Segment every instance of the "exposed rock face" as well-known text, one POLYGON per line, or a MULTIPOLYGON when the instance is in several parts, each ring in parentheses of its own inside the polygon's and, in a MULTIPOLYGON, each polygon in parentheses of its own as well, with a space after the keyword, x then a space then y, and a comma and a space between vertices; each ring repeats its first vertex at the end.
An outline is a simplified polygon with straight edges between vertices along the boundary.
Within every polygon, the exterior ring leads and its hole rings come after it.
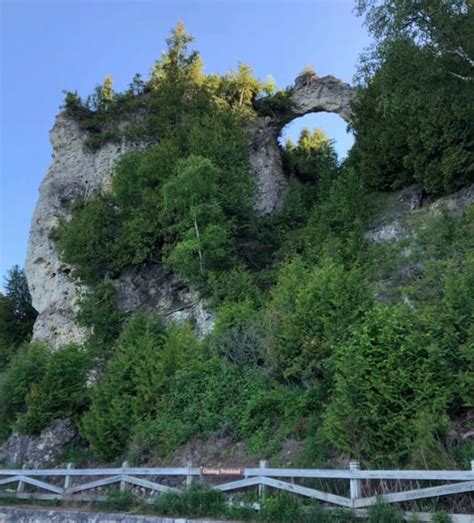
MULTIPOLYGON (((86 330, 77 326, 74 319, 77 311, 76 302, 79 289, 70 276, 71 268, 60 260, 55 243, 51 235, 60 217, 69 218, 74 200, 88 197, 96 192, 106 192, 110 189, 112 169, 116 159, 130 148, 124 141, 121 145, 107 144, 94 153, 84 146, 86 135, 75 122, 63 114, 59 114, 50 135, 53 152, 53 161, 40 188, 40 194, 32 221, 26 265, 26 272, 34 306, 39 314, 35 323, 33 339, 46 340, 54 349, 69 343, 82 341, 87 334, 86 330)), ((213 326, 213 319, 194 293, 185 288, 184 284, 174 275, 161 269, 154 268, 137 273, 125 273, 116 283, 119 293, 121 306, 128 311, 143 309, 149 312, 153 309, 167 317, 178 320, 193 317, 196 321, 198 334, 202 336, 213 326)))
POLYGON ((437 199, 433 201, 423 197, 423 191, 418 187, 414 186, 405 189, 393 194, 393 201, 373 223, 369 227, 365 235, 369 242, 374 243, 380 243, 390 241, 397 241, 407 236, 408 232, 403 225, 403 219, 407 213, 421 209, 433 213, 440 212, 443 208, 453 215, 457 215, 463 212, 470 204, 474 203, 474 184, 473 184, 450 195, 437 199))
POLYGON ((250 149, 250 162, 257 183, 258 191, 256 210, 262 214, 268 214, 281 207, 287 188, 287 180, 283 172, 282 163, 278 142, 278 137, 283 127, 291 121, 308 113, 325 112, 333 112, 340 115, 345 121, 349 122, 351 114, 351 104, 355 95, 355 89, 349 85, 331 76, 320 78, 308 73, 299 76, 290 92, 293 104, 292 108, 279 114, 259 118, 250 129, 251 138, 250 149))
POLYGON ((50 465, 63 451, 66 444, 70 442, 77 436, 77 432, 68 419, 60 419, 54 421, 44 429, 39 436, 29 436, 13 433, 0 447, 0 462, 10 467, 17 467, 25 465, 31 468, 41 468, 46 465, 50 465))
MULTIPOLYGON (((87 333, 75 324, 76 302, 78 295, 77 286, 70 277, 71 267, 61 261, 51 234, 61 217, 69 218, 74 200, 88 197, 95 192, 105 192, 110 189, 112 168, 118 157, 131 147, 127 144, 107 144, 94 153, 84 146, 86 135, 73 120, 63 113, 58 115, 50 136, 53 152, 52 163, 40 188, 40 194, 32 220, 27 258, 25 266, 34 307, 39 313, 34 328, 33 338, 47 340, 52 347, 57 348, 66 344, 83 340, 87 333)), ((302 75, 296 81, 292 90, 293 108, 284 114, 271 117, 258 117, 250 129, 250 162, 258 188, 255 209, 263 215, 281 207, 286 192, 287 181, 283 172, 280 153, 277 140, 282 127, 291 120, 310 112, 326 111, 339 113, 346 121, 350 115, 350 105, 354 92, 352 87, 330 76, 319 79, 310 75, 302 75)), ((212 316, 198 300, 196 295, 190 291, 172 274, 164 272, 163 268, 155 267, 138 273, 124 274, 116 283, 120 297, 120 305, 126 310, 131 311, 140 308, 150 311, 157 310, 162 316, 178 319, 193 317, 196 321, 198 333, 202 335, 213 326, 212 316)))
POLYGON ((308 113, 325 112, 332 112, 337 114, 347 122, 350 122, 351 112, 351 104, 355 96, 355 89, 351 86, 332 76, 327 76, 320 78, 310 73, 304 73, 296 78, 294 87, 291 90, 291 96, 294 103, 293 109, 278 120, 280 129, 295 118, 303 116, 308 113))
POLYGON ((414 186, 395 193, 392 203, 384 211, 370 226, 366 234, 368 241, 372 243, 378 243, 401 239, 406 233, 402 224, 402 219, 407 212, 415 210, 421 207, 423 199, 423 195, 422 190, 418 187, 414 186))
POLYGON ((122 276, 113 282, 118 292, 118 305, 122 310, 129 312, 140 310, 148 314, 157 313, 166 320, 173 320, 179 322, 189 319, 194 320, 196 327, 196 332, 199 339, 203 338, 206 334, 212 330, 214 325, 214 315, 206 309, 196 293, 187 288, 177 275, 168 270, 162 264, 156 264, 143 269, 126 271, 122 276))
POLYGON ((33 339, 45 339, 54 347, 81 340, 85 335, 85 331, 77 326, 74 321, 75 309, 74 304, 77 297, 77 289, 70 277, 70 267, 60 261, 54 240, 50 236, 60 217, 69 218, 73 201, 78 198, 86 198, 95 192, 107 190, 110 185, 111 170, 114 162, 126 149, 126 145, 107 144, 98 151, 93 153, 85 149, 84 142, 86 137, 77 124, 64 114, 59 114, 50 135, 53 151, 51 165, 40 187, 40 194, 33 217, 30 232, 28 250, 25 267, 34 308, 39 312, 34 328, 33 339))
MULTIPOLYGON (((434 200, 427 198, 419 187, 414 186, 397 192, 385 195, 388 200, 385 207, 378 217, 369 225, 364 235, 370 244, 385 244, 396 245, 401 242, 400 248, 392 253, 392 269, 390 275, 386 275, 382 280, 378 281, 374 289, 376 298, 381 301, 391 302, 401 286, 423 275, 425 270, 425 258, 419 259, 420 251, 417 237, 420 230, 438 213, 445 209, 452 216, 461 215, 474 201, 474 184, 451 195, 434 200), (414 252, 418 252, 418 258, 413 258, 414 252)), ((410 300, 406 295, 401 298, 408 304, 410 300)))

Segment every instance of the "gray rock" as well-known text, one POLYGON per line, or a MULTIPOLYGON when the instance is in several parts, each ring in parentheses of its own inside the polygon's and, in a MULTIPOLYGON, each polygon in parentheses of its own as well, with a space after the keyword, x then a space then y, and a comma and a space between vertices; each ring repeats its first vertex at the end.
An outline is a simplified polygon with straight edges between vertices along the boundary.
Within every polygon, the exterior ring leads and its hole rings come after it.
POLYGON ((402 219, 408 212, 413 211, 421 207, 423 200, 423 195, 422 191, 419 187, 413 186, 400 191, 392 196, 392 201, 383 211, 381 215, 371 224, 365 234, 366 237, 370 243, 380 243, 390 241, 397 241, 405 237, 407 234, 402 224, 402 219))
POLYGON ((437 212, 445 208, 451 215, 457 215, 461 213, 474 202, 474 183, 469 186, 458 191, 450 195, 440 198, 430 205, 430 210, 437 212))
POLYGON ((60 419, 54 421, 44 429, 39 436, 32 436, 22 435, 14 432, 10 436, 0 447, 0 462, 10 467, 20 467, 25 465, 29 468, 40 468, 44 466, 51 465, 54 461, 63 451, 66 444, 74 440, 77 435, 77 432, 68 419, 60 419))
POLYGON ((127 313, 140 310, 147 314, 156 313, 168 321, 175 321, 180 323, 186 320, 191 320, 196 324, 196 336, 200 339, 213 329, 215 320, 212 312, 206 309, 206 305, 195 292, 191 291, 179 277, 160 263, 156 263, 143 268, 127 271, 113 282, 118 292, 118 306, 127 313))
POLYGON ((55 243, 51 235, 60 217, 69 218, 74 200, 88 197, 95 192, 107 191, 110 186, 112 168, 116 159, 127 149, 127 145, 107 144, 96 152, 89 151, 84 145, 86 135, 73 120, 62 113, 57 116, 55 124, 50 133, 50 138, 53 150, 51 165, 41 185, 39 197, 32 220, 25 268, 34 308, 39 312, 34 328, 33 339, 47 340, 53 348, 83 340, 87 333, 85 329, 78 327, 74 321, 78 291, 77 287, 70 277, 71 268, 60 260, 55 243))
POLYGON ((391 203, 385 208, 381 214, 368 228, 365 235, 370 243, 380 243, 390 241, 397 241, 407 237, 409 233, 403 226, 403 218, 409 213, 420 209, 428 211, 424 221, 429 220, 429 213, 435 214, 441 212, 444 208, 450 215, 458 215, 474 202, 474 183, 450 195, 436 199, 435 201, 430 201, 424 198, 422 191, 419 187, 413 186, 405 189, 393 194, 391 203))
POLYGON ((257 118, 249 128, 250 140, 250 164, 257 184, 258 192, 255 208, 260 214, 268 214, 280 208, 286 194, 288 182, 283 171, 280 150, 278 144, 278 138, 283 127, 293 120, 309 113, 326 112, 333 112, 340 115, 345 121, 349 122, 351 113, 350 107, 355 95, 355 89, 349 85, 331 76, 320 78, 308 73, 299 76, 290 92, 293 107, 284 113, 257 118))

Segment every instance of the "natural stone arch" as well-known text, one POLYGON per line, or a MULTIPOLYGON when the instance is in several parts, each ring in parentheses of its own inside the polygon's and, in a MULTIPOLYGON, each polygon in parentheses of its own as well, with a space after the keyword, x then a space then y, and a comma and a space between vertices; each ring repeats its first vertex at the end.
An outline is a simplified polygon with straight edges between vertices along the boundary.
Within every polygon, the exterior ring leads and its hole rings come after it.
POLYGON ((255 210, 260 214, 268 214, 279 209, 283 202, 286 193, 288 182, 283 170, 278 138, 284 126, 295 119, 310 113, 325 112, 337 113, 344 121, 349 122, 351 117, 351 104, 355 95, 355 89, 348 84, 331 76, 319 78, 313 73, 309 72, 303 74, 296 78, 294 86, 289 90, 289 96, 292 102, 291 108, 271 116, 262 116, 257 118, 250 129, 250 163, 257 186, 257 198, 255 204, 255 210))
MULTIPOLYGON (((46 340, 54 348, 84 340, 88 332, 75 322, 79 292, 75 281, 70 277, 71 269, 60 258, 52 233, 60 218, 70 218, 71 202, 78 198, 87 198, 95 192, 105 192, 110 189, 112 168, 116 159, 133 146, 125 142, 121 144, 107 143, 97 151, 90 151, 84 145, 88 135, 66 113, 60 113, 50 134, 53 151, 53 159, 46 176, 42 183, 31 226, 27 257, 25 267, 34 307, 39 313, 34 326, 33 338, 46 340)), ((288 92, 293 102, 291 110, 269 116, 258 116, 250 127, 250 161, 258 188, 258 194, 255 209, 262 214, 268 214, 280 207, 286 193, 287 181, 283 172, 278 142, 278 137, 283 127, 292 120, 311 112, 335 112, 348 121, 350 117, 350 102, 354 93, 353 88, 330 76, 319 79, 310 74, 304 74, 296 79, 294 87, 288 92)), ((155 267, 155 272, 123 274, 121 281, 116 282, 121 303, 127 311, 134 308, 134 303, 151 305, 166 317, 182 318, 186 314, 205 328, 212 323, 212 318, 205 310, 195 294, 191 292, 174 275, 164 274, 161 267, 155 267)))

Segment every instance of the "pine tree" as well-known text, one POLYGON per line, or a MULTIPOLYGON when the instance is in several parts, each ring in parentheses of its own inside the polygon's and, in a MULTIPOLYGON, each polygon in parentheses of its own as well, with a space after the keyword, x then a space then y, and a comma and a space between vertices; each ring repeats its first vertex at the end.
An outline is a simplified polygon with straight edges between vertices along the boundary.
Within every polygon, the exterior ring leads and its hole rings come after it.
POLYGON ((106 109, 113 100, 114 95, 113 86, 113 81, 111 75, 105 76, 101 91, 100 101, 102 106, 106 109))

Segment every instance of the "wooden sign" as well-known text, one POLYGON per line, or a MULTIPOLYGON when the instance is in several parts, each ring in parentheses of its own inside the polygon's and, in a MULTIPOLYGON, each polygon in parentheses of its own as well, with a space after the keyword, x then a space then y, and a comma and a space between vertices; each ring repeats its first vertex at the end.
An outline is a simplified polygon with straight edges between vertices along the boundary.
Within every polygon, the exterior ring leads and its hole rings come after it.
POLYGON ((244 468, 219 468, 201 467, 201 475, 207 475, 230 476, 244 476, 244 468))

